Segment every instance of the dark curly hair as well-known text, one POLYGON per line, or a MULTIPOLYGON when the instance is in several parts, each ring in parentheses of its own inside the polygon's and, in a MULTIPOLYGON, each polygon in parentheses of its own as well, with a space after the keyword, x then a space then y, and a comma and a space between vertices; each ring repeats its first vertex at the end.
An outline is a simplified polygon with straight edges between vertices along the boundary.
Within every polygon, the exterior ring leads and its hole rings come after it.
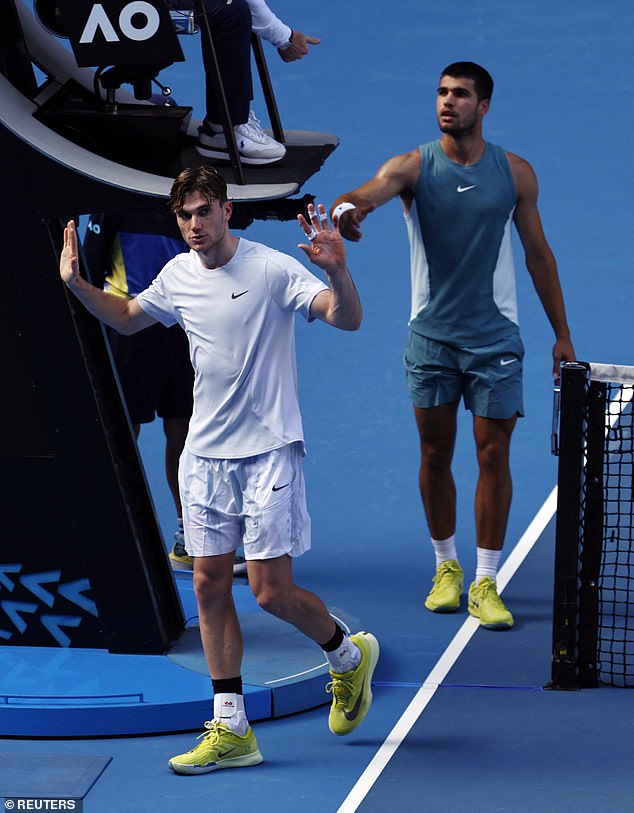
POLYGON ((441 76, 450 76, 453 78, 465 78, 473 80, 476 93, 479 102, 492 97, 494 83, 492 78, 488 71, 476 63, 467 61, 454 62, 442 71, 441 76))

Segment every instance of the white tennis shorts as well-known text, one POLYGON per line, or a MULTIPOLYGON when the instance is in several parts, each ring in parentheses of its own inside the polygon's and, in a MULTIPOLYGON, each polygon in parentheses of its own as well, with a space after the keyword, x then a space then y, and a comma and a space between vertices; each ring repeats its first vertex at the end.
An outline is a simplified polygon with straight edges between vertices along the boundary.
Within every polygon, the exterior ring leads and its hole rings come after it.
POLYGON ((246 560, 277 558, 286 554, 297 558, 310 548, 311 522, 307 509, 303 471, 303 444, 297 442, 254 457, 239 459, 221 459, 198 457, 184 449, 179 464, 179 483, 183 512, 185 547, 188 554, 194 557, 219 555, 234 551, 243 543, 246 560))

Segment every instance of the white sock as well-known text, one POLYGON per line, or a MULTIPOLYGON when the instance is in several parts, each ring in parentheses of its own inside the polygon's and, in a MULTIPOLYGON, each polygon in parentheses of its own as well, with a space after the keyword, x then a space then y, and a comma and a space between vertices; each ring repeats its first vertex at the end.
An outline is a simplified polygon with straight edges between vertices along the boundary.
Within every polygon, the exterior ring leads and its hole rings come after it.
POLYGON ((241 736, 245 736, 249 727, 244 704, 244 696, 232 693, 219 693, 214 696, 214 720, 223 723, 235 733, 241 736))
POLYGON ((477 547, 477 557, 475 581, 478 585, 482 579, 487 576, 496 581, 496 578, 502 553, 502 550, 491 550, 477 547))
POLYGON ((437 540, 432 537, 431 540, 434 550, 436 559, 436 570, 445 562, 451 560, 459 561, 455 544, 455 533, 444 540, 437 540))
POLYGON ((324 653, 329 663, 332 672, 340 674, 352 671, 357 668, 361 661, 362 656, 361 650, 345 635, 341 646, 336 650, 324 653))

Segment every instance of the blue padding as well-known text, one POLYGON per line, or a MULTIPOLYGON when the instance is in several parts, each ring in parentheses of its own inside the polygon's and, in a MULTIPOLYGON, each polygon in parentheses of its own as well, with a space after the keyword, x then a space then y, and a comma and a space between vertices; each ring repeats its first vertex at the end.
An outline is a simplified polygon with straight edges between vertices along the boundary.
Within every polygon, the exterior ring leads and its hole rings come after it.
MULTIPOLYGON (((116 655, 103 650, 56 647, 0 647, 0 726, 4 735, 35 737, 72 737, 151 734, 202 729, 203 723, 212 716, 212 688, 197 626, 197 611, 190 573, 177 574, 176 580, 188 625, 167 655, 116 655)), ((235 603, 240 617, 245 647, 243 670, 244 690, 248 717, 253 722, 294 713, 326 704, 332 698, 324 691, 329 678, 328 664, 319 647, 295 629, 260 609, 247 584, 235 582, 233 590, 235 603)), ((339 610, 331 610, 344 626, 357 628, 357 621, 339 610)))
POLYGON ((105 770, 111 760, 111 756, 85 756, 58 754, 40 754, 39 755, 0 753, 0 797, 44 798, 83 798, 105 770))

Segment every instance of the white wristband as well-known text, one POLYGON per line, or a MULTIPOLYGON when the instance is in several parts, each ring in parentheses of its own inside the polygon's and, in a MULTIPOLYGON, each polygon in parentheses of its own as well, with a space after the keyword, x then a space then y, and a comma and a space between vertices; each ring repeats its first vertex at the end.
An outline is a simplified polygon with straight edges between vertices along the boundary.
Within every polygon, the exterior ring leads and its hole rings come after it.
POLYGON ((349 202, 343 202, 338 205, 334 208, 332 215, 333 219, 335 217, 340 218, 343 213, 350 210, 358 208, 355 205, 349 202))

